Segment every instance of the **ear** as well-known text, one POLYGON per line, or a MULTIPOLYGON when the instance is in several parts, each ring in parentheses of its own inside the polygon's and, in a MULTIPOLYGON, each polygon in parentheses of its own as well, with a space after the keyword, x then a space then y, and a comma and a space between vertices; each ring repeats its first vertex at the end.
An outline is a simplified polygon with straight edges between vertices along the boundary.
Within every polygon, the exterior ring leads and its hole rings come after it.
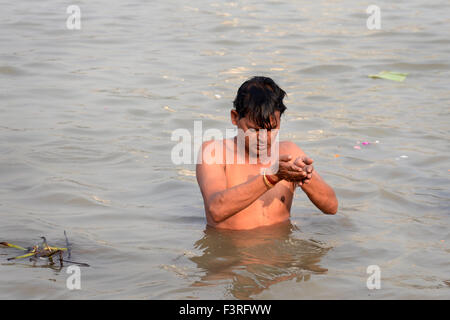
POLYGON ((238 112, 234 109, 232 109, 231 112, 231 120, 232 124, 237 125, 239 118, 239 116, 238 112))
POLYGON ((277 127, 275 128, 280 129, 281 121, 281 115, 279 111, 275 111, 275 119, 277 123, 277 127))

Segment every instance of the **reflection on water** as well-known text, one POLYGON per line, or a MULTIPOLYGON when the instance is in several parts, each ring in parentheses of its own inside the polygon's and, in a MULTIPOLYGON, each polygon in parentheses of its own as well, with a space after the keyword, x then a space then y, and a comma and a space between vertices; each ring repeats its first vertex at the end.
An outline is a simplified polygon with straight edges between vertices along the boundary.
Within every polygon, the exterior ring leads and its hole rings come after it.
POLYGON ((297 281, 308 281, 312 274, 327 273, 327 269, 320 266, 320 260, 330 249, 317 242, 310 240, 299 239, 295 237, 300 230, 289 221, 272 226, 240 231, 224 230, 207 227, 202 238, 195 242, 195 248, 202 251, 201 255, 189 258, 205 273, 200 280, 191 285, 196 286, 203 286, 214 285, 226 281, 230 281, 229 294, 238 299, 249 299, 274 284, 293 279, 297 281))

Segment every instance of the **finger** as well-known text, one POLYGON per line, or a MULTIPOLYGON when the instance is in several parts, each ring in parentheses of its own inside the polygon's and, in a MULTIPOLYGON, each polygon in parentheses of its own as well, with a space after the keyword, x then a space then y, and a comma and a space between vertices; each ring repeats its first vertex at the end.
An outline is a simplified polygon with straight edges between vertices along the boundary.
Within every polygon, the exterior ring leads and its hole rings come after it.
POLYGON ((303 156, 302 159, 303 162, 308 165, 311 165, 314 161, 313 159, 306 156, 303 156))
POLYGON ((299 182, 305 179, 306 176, 302 173, 294 172, 289 172, 284 178, 285 180, 293 182, 299 182))
POLYGON ((292 156, 290 155, 280 155, 279 157, 279 161, 288 162, 292 160, 292 156))
POLYGON ((292 164, 291 164, 289 168, 289 174, 297 175, 298 176, 302 177, 306 177, 307 173, 307 172, 303 170, 303 169, 296 166, 292 164))
POLYGON ((294 164, 290 164, 290 170, 294 171, 303 172, 303 169, 300 167, 294 164))
POLYGON ((288 173, 285 179, 289 181, 297 181, 297 182, 305 179, 306 177, 303 173, 291 172, 289 173, 288 173))
POLYGON ((313 171, 313 167, 310 165, 307 166, 303 169, 308 173, 312 173, 313 171))
POLYGON ((299 167, 304 168, 306 165, 303 161, 299 160, 298 160, 293 163, 299 167))
POLYGON ((296 165, 303 167, 305 166, 305 164, 302 159, 302 157, 297 157, 294 162, 296 165))

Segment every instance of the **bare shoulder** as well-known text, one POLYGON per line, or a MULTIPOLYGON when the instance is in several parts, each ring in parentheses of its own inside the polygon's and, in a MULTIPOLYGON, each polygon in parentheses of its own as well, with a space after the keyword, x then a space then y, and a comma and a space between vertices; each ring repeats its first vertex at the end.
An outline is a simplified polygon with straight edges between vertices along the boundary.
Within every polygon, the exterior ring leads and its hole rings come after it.
POLYGON ((280 141, 279 146, 279 151, 280 155, 283 154, 289 154, 293 156, 295 158, 301 156, 305 156, 306 154, 297 144, 291 141, 280 141))
POLYGON ((214 164, 221 165, 225 163, 225 158, 227 146, 229 145, 229 140, 209 140, 203 142, 198 154, 198 159, 197 164, 214 164))

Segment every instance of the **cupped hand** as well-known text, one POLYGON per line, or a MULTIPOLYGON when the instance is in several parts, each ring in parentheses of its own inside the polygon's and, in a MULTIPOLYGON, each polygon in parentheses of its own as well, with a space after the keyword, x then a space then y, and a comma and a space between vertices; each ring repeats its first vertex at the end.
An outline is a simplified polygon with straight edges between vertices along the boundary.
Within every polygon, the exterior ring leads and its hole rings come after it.
POLYGON ((279 180, 283 180, 299 182, 307 177, 307 172, 299 166, 295 164, 291 155, 280 155, 278 162, 273 166, 270 169, 267 173, 275 176, 279 180))
POLYGON ((301 186, 304 184, 309 184, 311 181, 314 169, 315 168, 311 165, 314 161, 313 159, 306 156, 302 156, 295 159, 294 164, 298 167, 302 168, 303 172, 307 173, 306 174, 306 175, 302 180, 298 181, 298 185, 301 186))

